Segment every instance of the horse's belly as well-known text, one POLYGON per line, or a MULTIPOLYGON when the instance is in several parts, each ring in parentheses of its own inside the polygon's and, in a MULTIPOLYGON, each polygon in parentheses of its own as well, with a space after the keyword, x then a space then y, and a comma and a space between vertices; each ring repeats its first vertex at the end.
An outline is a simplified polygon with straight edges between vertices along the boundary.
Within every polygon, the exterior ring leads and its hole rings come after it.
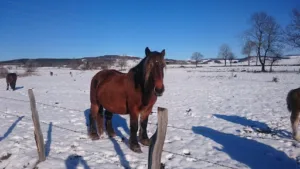
POLYGON ((126 107, 118 106, 109 104, 106 104, 102 106, 107 110, 112 113, 121 114, 127 114, 126 109, 126 107))
POLYGON ((127 114, 126 107, 126 101, 122 94, 117 94, 113 92, 100 92, 99 99, 101 105, 110 112, 120 114, 127 114))

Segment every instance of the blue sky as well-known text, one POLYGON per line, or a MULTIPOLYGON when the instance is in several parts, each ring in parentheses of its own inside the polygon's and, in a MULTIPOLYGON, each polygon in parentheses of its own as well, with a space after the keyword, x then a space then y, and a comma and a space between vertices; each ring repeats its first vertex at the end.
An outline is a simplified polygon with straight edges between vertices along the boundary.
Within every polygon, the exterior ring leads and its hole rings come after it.
POLYGON ((24 58, 51 58, 55 57, 64 58, 76 58, 88 56, 97 56, 107 54, 125 54, 143 57, 145 47, 159 51, 166 48, 166 58, 183 59, 188 59, 194 51, 200 52, 207 58, 216 57, 220 46, 224 43, 228 44, 237 56, 242 57, 241 52, 242 42, 240 35, 250 27, 249 20, 252 13, 262 11, 274 16, 279 23, 284 26, 290 22, 291 8, 300 6, 300 0, 147 0, 96 0, 92 1, 74 0, 0 0, 0 60, 24 58))

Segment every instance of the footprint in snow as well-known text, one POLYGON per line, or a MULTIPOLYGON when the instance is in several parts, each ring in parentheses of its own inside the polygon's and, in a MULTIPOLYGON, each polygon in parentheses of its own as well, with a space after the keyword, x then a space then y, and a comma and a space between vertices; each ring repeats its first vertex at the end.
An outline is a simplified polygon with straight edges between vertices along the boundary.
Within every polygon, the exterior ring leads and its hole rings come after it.
POLYGON ((166 139, 164 143, 172 143, 174 141, 166 139))
POLYGON ((167 154, 165 158, 168 160, 172 160, 174 158, 174 154, 167 154))
POLYGON ((173 140, 177 141, 181 141, 182 139, 182 138, 178 136, 175 136, 174 135, 173 140))
POLYGON ((101 159, 100 159, 95 162, 99 164, 106 163, 106 161, 101 159))
POLYGON ((186 158, 186 160, 190 162, 193 162, 198 161, 196 159, 192 158, 186 158))
POLYGON ((184 115, 187 116, 193 116, 192 112, 185 112, 184 115))
POLYGON ((141 165, 136 168, 137 169, 144 169, 148 168, 144 165, 141 165))
POLYGON ((189 150, 187 149, 183 149, 183 151, 182 151, 184 155, 190 155, 191 154, 189 150))
POLYGON ((291 147, 293 144, 293 142, 288 141, 286 142, 285 143, 286 146, 291 147))

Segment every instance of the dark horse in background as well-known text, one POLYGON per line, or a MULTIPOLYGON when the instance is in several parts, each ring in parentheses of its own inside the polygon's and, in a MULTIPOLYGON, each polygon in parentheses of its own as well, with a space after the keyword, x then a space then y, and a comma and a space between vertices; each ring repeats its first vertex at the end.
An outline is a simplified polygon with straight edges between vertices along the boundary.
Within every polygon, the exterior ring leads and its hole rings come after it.
POLYGON ((6 77, 7 86, 7 90, 9 90, 9 85, 13 91, 14 90, 16 89, 17 74, 15 73, 8 73, 6 77))
POLYGON ((300 142, 300 134, 298 130, 298 126, 300 121, 300 87, 298 88, 292 89, 288 92, 286 100, 287 105, 287 109, 291 112, 290 118, 290 122, 291 122, 293 138, 298 141, 300 142))
POLYGON ((140 122, 139 139, 142 145, 149 146, 150 142, 147 132, 148 115, 152 112, 152 108, 156 101, 158 96, 162 96, 164 89, 163 79, 164 77, 164 69, 166 65, 164 60, 165 50, 160 51, 162 52, 152 51, 146 46, 145 52, 145 56, 139 64, 130 69, 128 73, 124 73, 114 70, 103 70, 97 73, 91 80, 90 93, 91 109, 89 131, 89 136, 93 139, 99 139, 103 133, 103 107, 106 111, 105 116, 105 122, 106 130, 109 136, 113 138, 116 135, 112 126, 112 113, 123 114, 129 114, 130 118, 130 133, 129 144, 132 151, 140 153, 142 152, 137 138, 138 124, 138 119, 140 114, 140 122))

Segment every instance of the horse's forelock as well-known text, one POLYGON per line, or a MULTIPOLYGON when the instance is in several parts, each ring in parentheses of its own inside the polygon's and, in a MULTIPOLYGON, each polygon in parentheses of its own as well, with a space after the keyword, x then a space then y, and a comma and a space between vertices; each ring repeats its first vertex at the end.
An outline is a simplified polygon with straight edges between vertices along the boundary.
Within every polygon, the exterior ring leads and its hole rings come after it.
MULTIPOLYGON (((154 59, 154 58, 150 56, 146 56, 144 59, 143 63, 143 67, 144 81, 144 87, 147 87, 148 84, 150 79, 149 80, 150 76, 152 70, 153 72, 153 68, 155 63, 153 62, 158 61, 160 61, 163 65, 165 71, 166 67, 166 63, 163 57, 162 58, 158 58, 154 59), (157 59, 159 60, 156 60, 157 59), (163 60, 160 60, 161 59, 163 60)), ((157 54, 158 56, 158 53, 157 54)))

